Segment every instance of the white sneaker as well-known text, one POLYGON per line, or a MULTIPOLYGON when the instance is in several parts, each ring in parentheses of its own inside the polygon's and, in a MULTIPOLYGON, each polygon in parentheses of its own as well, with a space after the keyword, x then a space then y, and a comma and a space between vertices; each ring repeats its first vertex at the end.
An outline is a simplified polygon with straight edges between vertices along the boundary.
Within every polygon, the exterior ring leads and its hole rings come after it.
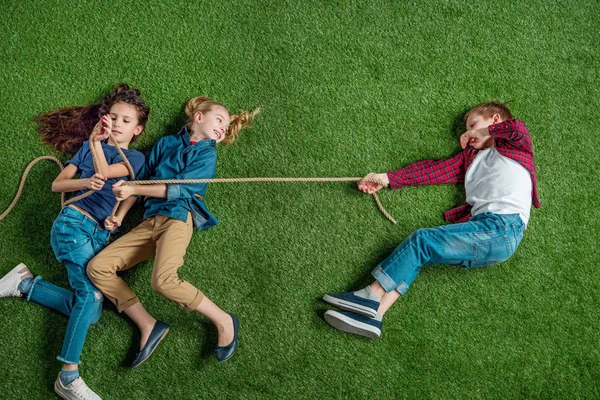
POLYGON ((22 279, 22 276, 28 274, 30 272, 26 265, 22 263, 20 263, 8 273, 0 280, 0 298, 7 297, 17 297, 21 296, 21 292, 17 289, 22 279), (19 271, 24 270, 23 273, 19 271))
POLYGON ((69 400, 101 400, 101 398, 86 385, 82 378, 78 378, 74 381, 65 387, 60 380, 60 375, 55 382, 54 387, 55 391, 62 399, 69 400))

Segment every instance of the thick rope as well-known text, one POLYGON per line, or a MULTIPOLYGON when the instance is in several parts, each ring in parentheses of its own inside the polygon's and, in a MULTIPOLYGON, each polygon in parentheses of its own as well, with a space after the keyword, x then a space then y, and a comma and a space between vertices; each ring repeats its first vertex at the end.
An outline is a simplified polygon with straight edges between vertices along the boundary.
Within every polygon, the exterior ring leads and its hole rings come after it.
MULTIPOLYGON (((0 221, 3 220, 14 207, 21 196, 26 179, 32 167, 38 162, 42 160, 48 160, 56 162, 62 170, 64 168, 62 162, 55 157, 51 156, 41 156, 31 161, 27 166, 22 176, 20 184, 17 193, 9 206, 0 216, 0 221)), ((61 204, 64 200, 64 194, 61 193, 61 204)))
MULTIPOLYGON (((164 184, 183 184, 206 183, 234 183, 257 182, 357 182, 373 182, 385 186, 385 184, 375 179, 372 173, 363 178, 356 177, 310 178, 301 177, 297 178, 267 177, 235 178, 194 179, 180 180, 145 180, 129 181, 122 183, 125 185, 141 185, 164 184)), ((389 221, 395 224, 397 223, 393 217, 388 213, 382 205, 376 193, 371 193, 379 209, 389 221)), ((120 203, 118 201, 113 210, 113 217, 120 203)))
MULTIPOLYGON (((9 206, 0 216, 0 221, 2 221, 14 207, 22 194, 23 188, 27 177, 32 167, 38 162, 44 160, 53 161, 59 165, 61 172, 64 168, 64 166, 60 160, 52 156, 42 156, 36 158, 29 163, 23 173, 17 193, 9 206)), ((109 139, 113 144, 122 158, 128 170, 130 178, 133 180, 135 176, 133 169, 127 158, 114 139, 114 138, 111 132, 109 139)), ((97 173, 100 169, 97 159, 97 151, 96 144, 94 140, 95 133, 92 132, 89 139, 89 144, 95 171, 97 173)), ((61 206, 64 207, 91 195, 96 191, 94 190, 90 190, 82 194, 71 198, 65 201, 64 197, 64 193, 61 193, 61 206)))
MULTIPOLYGON (((127 158, 110 133, 109 139, 114 145, 119 153, 129 172, 131 180, 123 183, 127 185, 177 184, 210 183, 264 182, 347 182, 352 181, 365 182, 365 181, 377 183, 385 186, 385 184, 374 179, 372 172, 363 178, 358 177, 322 178, 292 178, 270 177, 238 178, 197 179, 179 180, 142 180, 134 181, 135 176, 132 168, 127 158)), ((22 193, 26 178, 30 170, 38 161, 45 160, 50 160, 56 162, 63 171, 64 167, 60 160, 52 156, 43 156, 35 159, 29 163, 24 172, 16 196, 5 212, 0 215, 0 221, 3 220, 16 204, 22 193)), ((100 168, 97 159, 97 151, 96 144, 93 139, 95 135, 93 132, 90 136, 89 143, 95 170, 97 173, 100 168)), ((95 190, 90 190, 80 195, 64 201, 64 193, 61 193, 61 205, 64 207, 88 196, 95 192, 95 190)), ((379 209, 392 223, 396 224, 395 220, 385 209, 382 205, 376 193, 371 193, 379 209)), ((117 201, 112 211, 111 217, 114 217, 121 201, 117 201)))

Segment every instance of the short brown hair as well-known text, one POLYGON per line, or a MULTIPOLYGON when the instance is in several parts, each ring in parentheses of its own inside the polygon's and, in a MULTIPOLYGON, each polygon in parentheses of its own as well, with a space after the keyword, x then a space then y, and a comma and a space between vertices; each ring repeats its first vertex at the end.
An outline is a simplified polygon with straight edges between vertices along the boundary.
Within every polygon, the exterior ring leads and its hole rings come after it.
POLYGON ((464 117, 465 123, 471 114, 477 114, 481 115, 485 118, 490 118, 495 114, 499 114, 503 121, 509 120, 513 118, 512 114, 508 106, 512 101, 512 100, 502 103, 495 101, 481 103, 476 105, 469 110, 465 113, 464 117))

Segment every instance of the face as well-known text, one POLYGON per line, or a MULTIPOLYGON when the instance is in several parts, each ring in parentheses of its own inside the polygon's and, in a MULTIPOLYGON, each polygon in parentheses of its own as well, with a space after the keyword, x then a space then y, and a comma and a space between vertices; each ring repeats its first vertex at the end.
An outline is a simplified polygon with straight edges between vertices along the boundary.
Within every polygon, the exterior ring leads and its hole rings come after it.
POLYGON ((486 128, 491 125, 502 121, 501 120, 499 114, 495 114, 489 118, 485 118, 483 115, 476 113, 471 113, 467 119, 466 124, 466 130, 475 130, 483 128, 486 128))
POLYGON ((212 139, 219 143, 224 139, 228 129, 230 121, 230 116, 228 111, 224 107, 218 106, 214 106, 211 110, 204 113, 198 112, 194 115, 194 122, 192 126, 193 137, 200 139, 212 139))
POLYGON ((112 134, 117 143, 121 146, 127 146, 131 141, 133 137, 139 135, 143 130, 143 126, 138 124, 138 112, 135 106, 125 103, 119 102, 112 105, 109 112, 112 122, 112 134))

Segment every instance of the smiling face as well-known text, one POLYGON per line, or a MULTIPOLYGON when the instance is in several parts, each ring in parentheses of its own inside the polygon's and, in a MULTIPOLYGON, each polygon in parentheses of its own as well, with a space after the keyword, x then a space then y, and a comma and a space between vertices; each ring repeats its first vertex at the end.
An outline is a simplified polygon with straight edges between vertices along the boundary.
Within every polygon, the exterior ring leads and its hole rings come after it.
POLYGON ((113 137, 120 147, 127 148, 132 139, 143 131, 144 127, 138 124, 138 112, 136 106, 121 102, 117 102, 111 106, 109 113, 112 121, 112 131, 113 137))
POLYGON ((208 111, 203 113, 199 111, 194 114, 191 130, 190 140, 197 141, 208 139, 212 139, 219 143, 225 138, 230 122, 230 116, 228 110, 221 106, 215 105, 208 111))

